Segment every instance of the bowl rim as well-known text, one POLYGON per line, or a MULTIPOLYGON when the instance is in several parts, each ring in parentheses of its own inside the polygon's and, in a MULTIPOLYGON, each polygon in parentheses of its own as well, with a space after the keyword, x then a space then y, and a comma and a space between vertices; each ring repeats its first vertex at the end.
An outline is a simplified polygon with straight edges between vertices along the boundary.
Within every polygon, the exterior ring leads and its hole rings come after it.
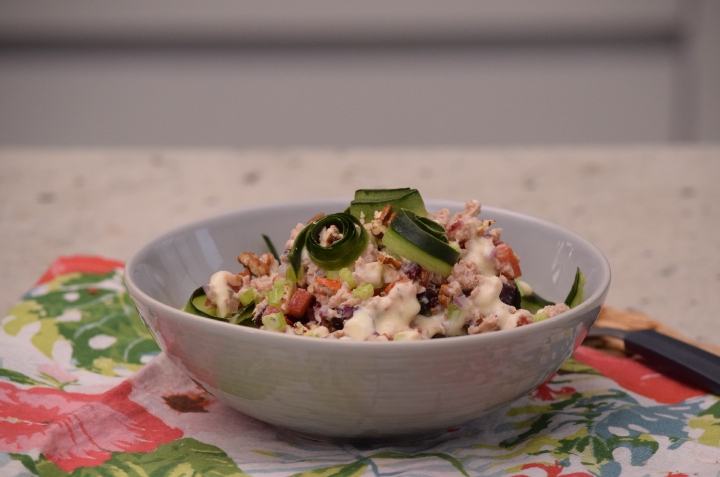
MULTIPOLYGON (((482 205, 481 213, 499 211, 501 214, 548 227, 565 235, 582 244, 594 254, 604 279, 595 292, 574 308, 551 319, 534 323, 530 326, 523 326, 496 332, 457 336, 446 339, 416 340, 402 340, 389 345, 384 341, 370 341, 315 339, 297 339, 303 337, 267 331, 197 316, 158 301, 142 291, 132 278, 132 270, 138 265, 142 256, 158 243, 176 234, 239 215, 280 209, 290 207, 315 207, 350 202, 350 198, 339 197, 335 198, 312 199, 294 202, 282 202, 242 208, 190 222, 159 235, 136 250, 126 262, 124 270, 124 282, 132 299, 136 296, 176 319, 203 324, 209 327, 218 327, 217 330, 236 334, 264 342, 268 345, 281 345, 306 343, 314 348, 319 346, 350 350, 355 349, 363 350, 373 346, 375 351, 412 348, 420 346, 428 349, 438 347, 465 345, 470 346, 480 345, 485 341, 513 341, 527 334, 551 328, 560 328, 574 318, 602 305, 611 283, 611 269, 608 260, 599 248, 578 233, 549 221, 508 209, 482 205)), ((424 200, 427 206, 463 210, 464 202, 430 198, 424 200)))

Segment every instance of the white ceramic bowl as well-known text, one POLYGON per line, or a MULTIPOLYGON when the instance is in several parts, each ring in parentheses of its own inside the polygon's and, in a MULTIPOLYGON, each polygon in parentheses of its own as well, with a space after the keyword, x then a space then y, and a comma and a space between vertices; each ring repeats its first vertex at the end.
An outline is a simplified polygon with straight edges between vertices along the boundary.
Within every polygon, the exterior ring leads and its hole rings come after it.
MULTIPOLYGON (((180 311, 191 292, 218 270, 240 271, 236 258, 241 251, 267 252, 261 234, 267 234, 282 249, 293 227, 320 212, 330 213, 344 210, 350 199, 298 203, 243 210, 194 223, 163 235, 141 248, 126 264, 126 285, 143 319, 160 346, 174 364, 214 396, 243 413, 307 437, 339 441, 380 441, 421 439, 478 418, 525 395, 550 377, 580 344, 599 313, 610 283, 610 266, 601 252, 585 239, 561 227, 531 217, 491 207, 483 207, 480 218, 497 219, 496 226, 503 228, 503 238, 521 258, 523 277, 542 297, 561 302, 570 289, 577 266, 587 277, 585 302, 560 316, 520 328, 477 335, 409 342, 362 342, 314 339, 264 331, 203 318, 180 311)), ((462 211, 461 203, 428 200, 427 207, 432 211, 445 207, 462 211)))

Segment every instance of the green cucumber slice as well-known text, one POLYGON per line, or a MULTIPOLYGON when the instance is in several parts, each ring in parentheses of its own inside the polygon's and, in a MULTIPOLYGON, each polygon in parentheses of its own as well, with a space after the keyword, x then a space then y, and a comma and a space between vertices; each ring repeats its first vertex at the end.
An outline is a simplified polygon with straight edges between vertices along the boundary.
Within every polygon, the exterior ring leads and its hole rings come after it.
MULTIPOLYGON (((571 308, 576 306, 584 301, 584 293, 585 277, 581 270, 577 268, 573 284, 564 302, 567 305, 571 308)), ((557 304, 542 297, 533 291, 531 294, 521 296, 521 304, 520 308, 527 310, 534 314, 546 306, 557 304)))
POLYGON ((584 275, 578 267, 576 273, 574 281, 570 291, 564 302, 568 307, 572 308, 578 305, 584 301, 584 287, 586 281, 584 275))
POLYGON ((356 191, 355 199, 351 202, 349 209, 349 213, 359 219, 362 215, 367 223, 370 221, 376 211, 381 211, 387 204, 391 205, 393 212, 402 209, 407 209, 415 213, 416 215, 424 217, 427 213, 424 202, 419 192, 415 189, 365 189, 356 191))
POLYGON ((292 268, 296 280, 299 281, 301 278, 301 271, 302 251, 305 247, 306 239, 309 231, 313 223, 312 223, 305 226, 298 234, 295 239, 288 255, 288 259, 292 268))
POLYGON ((416 223, 421 229, 445 243, 448 243, 448 241, 445 228, 441 225, 433 220, 426 217, 421 216, 417 216, 417 220, 416 223))
POLYGON ((210 307, 205 305, 207 297, 202 287, 198 287, 191 295, 183 310, 189 313, 204 317, 236 324, 242 324, 252 317, 255 306, 254 301, 242 308, 230 317, 222 318, 217 316, 215 307, 210 307))
POLYGON ((554 305, 557 303, 549 301, 545 299, 533 292, 532 294, 525 296, 521 296, 520 308, 524 309, 534 314, 546 306, 550 305, 554 305))
POLYGON ((312 224, 306 238, 306 247, 312 261, 325 270, 339 270, 352 264, 366 249, 369 239, 369 234, 357 218, 352 215, 344 213, 336 213, 322 217, 312 224), (336 226, 342 236, 339 240, 326 247, 322 246, 319 242, 320 233, 324 228, 332 225, 336 226))
POLYGON ((206 306, 207 297, 202 287, 198 287, 191 295, 184 309, 184 311, 200 316, 211 318, 223 321, 228 321, 227 319, 218 317, 215 313, 216 313, 215 307, 206 306))
POLYGON ((296 278, 300 279, 302 249, 306 248, 312 261, 325 270, 339 270, 350 265, 364 252, 369 240, 369 235, 358 219, 350 214, 342 212, 324 216, 306 226, 297 236, 289 253, 288 257, 296 278), (322 229, 334 224, 342 235, 341 239, 326 247, 321 246, 318 239, 322 229))
POLYGON ((357 201, 367 201, 392 200, 405 195, 413 191, 415 189, 407 188, 383 189, 359 189, 355 191, 354 200, 357 201))
POLYGON ((459 251, 440 239, 433 233, 427 232, 427 225, 419 221, 417 217, 411 210, 400 209, 383 237, 383 243, 390 253, 407 259, 418 264, 426 269, 444 276, 450 275, 453 266, 457 261, 460 255, 459 251))

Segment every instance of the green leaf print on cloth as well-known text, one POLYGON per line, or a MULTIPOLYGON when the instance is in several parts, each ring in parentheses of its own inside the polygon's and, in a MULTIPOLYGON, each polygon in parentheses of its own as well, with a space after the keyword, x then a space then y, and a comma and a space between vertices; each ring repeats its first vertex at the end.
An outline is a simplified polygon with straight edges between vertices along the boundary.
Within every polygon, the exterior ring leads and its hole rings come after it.
POLYGON ((111 477, 147 477, 188 476, 244 477, 248 475, 240 470, 233 460, 228 457, 226 453, 214 446, 203 443, 191 438, 182 438, 170 443, 160 445, 155 451, 143 453, 139 452, 119 453, 114 454, 112 458, 99 466, 79 468, 69 473, 65 472, 51 462, 43 458, 36 462, 30 462, 25 459, 24 464, 28 470, 41 477, 94 477, 99 475, 111 477))
POLYGON ((159 352, 159 348, 138 315, 125 289, 121 273, 116 270, 103 274, 90 274, 72 273, 60 276, 32 290, 24 300, 10 310, 2 328, 9 336, 17 336, 26 326, 34 326, 30 343, 51 360, 59 341, 67 341, 72 348, 73 364, 79 368, 109 376, 124 376, 138 370, 142 365, 159 352))
POLYGON ((426 460, 435 459, 440 459, 449 463, 447 471, 465 476, 469 475, 457 459, 445 453, 427 453, 409 454, 398 452, 379 452, 350 463, 333 466, 325 468, 320 468, 305 472, 294 474, 293 477, 353 477, 363 475, 369 467, 374 467, 374 460, 401 460, 422 459, 426 460))

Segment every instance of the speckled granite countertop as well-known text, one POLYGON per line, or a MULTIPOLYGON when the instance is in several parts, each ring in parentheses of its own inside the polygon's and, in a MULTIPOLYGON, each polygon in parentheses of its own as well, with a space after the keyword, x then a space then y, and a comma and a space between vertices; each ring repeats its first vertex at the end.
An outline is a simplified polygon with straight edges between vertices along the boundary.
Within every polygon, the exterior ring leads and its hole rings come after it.
POLYGON ((418 188, 424 197, 458 200, 477 198, 483 203, 537 216, 574 230, 595 243, 608 257, 614 274, 607 305, 644 312, 699 341, 720 345, 720 189, 720 145, 677 147, 653 146, 574 148, 387 150, 30 150, 0 149, 0 307, 4 313, 59 255, 94 254, 125 260, 147 240, 186 222, 248 206, 310 198, 350 196, 356 188, 409 186, 418 188))

